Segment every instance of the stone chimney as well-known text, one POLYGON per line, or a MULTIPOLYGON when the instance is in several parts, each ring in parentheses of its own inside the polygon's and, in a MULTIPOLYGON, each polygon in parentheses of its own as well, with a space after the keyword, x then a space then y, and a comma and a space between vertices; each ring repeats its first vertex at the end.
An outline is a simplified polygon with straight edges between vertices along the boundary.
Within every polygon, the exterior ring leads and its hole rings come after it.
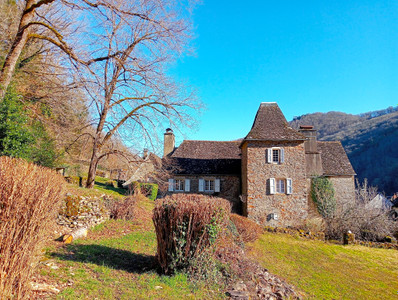
POLYGON ((143 151, 143 157, 141 158, 145 159, 149 156, 148 155, 149 152, 147 148, 144 148, 143 151))
POLYGON ((312 126, 300 126, 299 131, 301 133, 306 137, 306 141, 304 143, 306 158, 306 170, 308 176, 317 175, 322 175, 323 171, 321 158, 321 154, 322 153, 318 152, 317 146, 316 131, 312 126))
POLYGON ((167 128, 165 133, 164 134, 164 152, 163 157, 165 157, 174 151, 175 145, 175 136, 172 129, 171 128, 167 128))

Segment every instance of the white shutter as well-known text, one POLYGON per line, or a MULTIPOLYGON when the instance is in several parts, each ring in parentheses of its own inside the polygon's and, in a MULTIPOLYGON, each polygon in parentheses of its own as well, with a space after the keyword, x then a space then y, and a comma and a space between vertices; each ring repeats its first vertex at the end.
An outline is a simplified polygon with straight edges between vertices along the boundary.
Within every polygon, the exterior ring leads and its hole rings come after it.
POLYGON ((199 192, 204 192, 204 179, 199 179, 199 192))
POLYGON ((168 187, 168 191, 174 191, 174 179, 170 179, 168 180, 169 186, 168 187))
POLYGON ((220 179, 215 179, 215 192, 220 192, 220 179))
POLYGON ((280 163, 284 163, 284 148, 281 148, 280 151, 280 163))
POLYGON ((185 179, 185 192, 189 192, 190 190, 190 179, 185 179))
POLYGON ((267 163, 272 163, 272 150, 273 149, 269 148, 267 150, 266 148, 267 158, 267 163))
POLYGON ((288 194, 292 194, 292 180, 291 178, 287 178, 286 180, 287 184, 287 188, 286 193, 288 194))
POLYGON ((275 189, 276 191, 275 186, 275 178, 270 178, 269 181, 269 186, 270 194, 275 194, 275 189))

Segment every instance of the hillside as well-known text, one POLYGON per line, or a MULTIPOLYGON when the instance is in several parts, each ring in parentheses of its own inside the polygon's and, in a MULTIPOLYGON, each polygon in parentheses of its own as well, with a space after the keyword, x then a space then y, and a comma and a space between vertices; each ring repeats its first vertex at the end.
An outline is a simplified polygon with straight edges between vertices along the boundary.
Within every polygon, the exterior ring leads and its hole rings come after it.
POLYGON ((309 114, 294 118, 290 123, 293 128, 297 128, 301 125, 313 125, 318 131, 318 139, 327 141, 336 140, 341 141, 356 172, 359 180, 361 181, 367 178, 370 184, 378 187, 380 191, 384 191, 388 196, 398 191, 398 180, 396 180, 398 173, 398 137, 398 108, 391 107, 384 110, 365 113, 358 115, 353 115, 340 112, 317 113, 309 114))

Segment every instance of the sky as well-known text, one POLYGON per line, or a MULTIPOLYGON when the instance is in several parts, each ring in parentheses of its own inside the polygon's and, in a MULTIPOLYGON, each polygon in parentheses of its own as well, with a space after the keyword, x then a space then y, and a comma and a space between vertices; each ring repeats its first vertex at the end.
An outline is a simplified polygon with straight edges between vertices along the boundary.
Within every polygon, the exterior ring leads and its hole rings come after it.
POLYGON ((283 1, 253 0, 249 1, 225 0, 203 0, 193 13, 196 37, 193 41, 195 55, 182 57, 170 71, 173 76, 193 87, 206 108, 198 117, 199 123, 195 131, 183 130, 176 133, 177 146, 183 139, 208 140, 232 140, 244 137, 250 130, 257 110, 261 102, 277 102, 288 122, 295 116, 317 112, 340 111, 353 114, 382 109, 398 105, 398 0, 320 1, 283 1))

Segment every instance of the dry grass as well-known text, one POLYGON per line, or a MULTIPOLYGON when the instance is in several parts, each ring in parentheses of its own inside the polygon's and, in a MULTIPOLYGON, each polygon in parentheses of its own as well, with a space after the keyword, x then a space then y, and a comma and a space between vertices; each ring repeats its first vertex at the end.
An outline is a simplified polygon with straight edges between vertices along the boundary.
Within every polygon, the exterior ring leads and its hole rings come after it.
POLYGON ((20 299, 29 297, 29 283, 33 266, 37 257, 37 253, 41 248, 55 220, 57 214, 64 185, 64 179, 54 171, 28 163, 20 159, 15 159, 7 157, 0 157, 0 284, 0 300, 9 298, 20 299))
POLYGON ((226 227, 229 218, 230 208, 230 204, 227 200, 201 195, 193 195, 175 194, 157 202, 153 212, 153 220, 155 227, 157 238, 157 256, 161 269, 165 274, 169 274, 181 269, 188 267, 191 260, 200 254, 215 241, 220 228, 226 227))
POLYGON ((110 217, 114 219, 131 220, 133 220, 135 216, 136 200, 135 196, 133 195, 125 198, 124 200, 120 201, 114 201, 111 208, 110 213, 110 217))
POLYGON ((236 227, 237 230, 243 242, 247 243, 248 242, 254 242, 263 231, 262 227, 255 222, 254 221, 242 216, 235 214, 231 214, 230 218, 236 227))

